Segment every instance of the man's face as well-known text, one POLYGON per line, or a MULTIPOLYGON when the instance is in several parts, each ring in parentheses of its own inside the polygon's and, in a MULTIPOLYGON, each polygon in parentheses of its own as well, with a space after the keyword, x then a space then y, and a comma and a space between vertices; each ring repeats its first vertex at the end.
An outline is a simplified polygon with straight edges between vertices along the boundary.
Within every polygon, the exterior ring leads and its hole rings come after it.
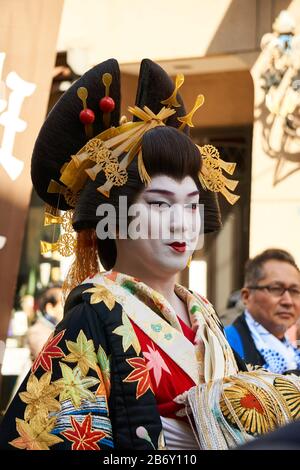
MULTIPOLYGON (((279 338, 283 337, 287 329, 295 323, 300 318, 300 296, 292 296, 287 290, 280 296, 271 294, 267 289, 257 290, 246 288, 242 288, 242 298, 247 309, 253 317, 259 323, 275 336, 279 338)), ((270 260, 264 263, 263 268, 264 277, 257 282, 257 286, 263 286, 286 287, 300 289, 300 275, 296 268, 289 263, 275 260, 270 260)))

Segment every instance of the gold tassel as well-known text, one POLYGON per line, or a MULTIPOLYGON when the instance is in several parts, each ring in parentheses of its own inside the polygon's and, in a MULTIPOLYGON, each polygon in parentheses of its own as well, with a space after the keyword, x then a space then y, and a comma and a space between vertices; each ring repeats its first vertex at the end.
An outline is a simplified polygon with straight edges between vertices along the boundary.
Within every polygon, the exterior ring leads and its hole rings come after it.
POLYGON ((84 280, 89 277, 93 276, 99 272, 99 268, 97 244, 97 238, 95 229, 85 229, 77 234, 77 242, 75 250, 75 258, 69 270, 63 285, 63 295, 65 299, 72 289, 80 284, 84 280))
POLYGON ((149 185, 151 181, 151 179, 144 165, 142 153, 142 149, 140 149, 138 155, 138 168, 139 174, 141 181, 147 185, 149 185))

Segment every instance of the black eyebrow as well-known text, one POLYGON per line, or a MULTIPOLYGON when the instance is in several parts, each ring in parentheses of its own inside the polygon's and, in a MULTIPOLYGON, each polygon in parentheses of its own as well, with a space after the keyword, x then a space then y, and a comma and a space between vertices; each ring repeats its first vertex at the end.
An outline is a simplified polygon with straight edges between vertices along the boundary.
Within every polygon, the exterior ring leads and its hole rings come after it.
MULTIPOLYGON (((167 190, 159 189, 150 189, 145 191, 147 193, 158 193, 168 195, 174 196, 176 194, 172 192, 167 190)), ((193 196, 198 195, 200 194, 198 190, 188 194, 187 196, 193 196)))

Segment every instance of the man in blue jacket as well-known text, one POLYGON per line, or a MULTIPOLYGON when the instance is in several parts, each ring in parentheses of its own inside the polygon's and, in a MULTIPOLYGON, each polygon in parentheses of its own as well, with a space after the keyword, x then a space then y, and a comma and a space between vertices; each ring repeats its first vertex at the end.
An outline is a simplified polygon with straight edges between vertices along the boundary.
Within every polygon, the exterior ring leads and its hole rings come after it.
POLYGON ((244 312, 229 326, 225 328, 226 335, 231 346, 247 364, 259 365, 273 372, 282 374, 288 371, 300 371, 300 350, 293 346, 287 337, 285 332, 300 318, 300 272, 293 257, 286 251, 279 249, 269 249, 247 261, 245 269, 245 279, 244 286, 241 292, 245 308, 244 312))

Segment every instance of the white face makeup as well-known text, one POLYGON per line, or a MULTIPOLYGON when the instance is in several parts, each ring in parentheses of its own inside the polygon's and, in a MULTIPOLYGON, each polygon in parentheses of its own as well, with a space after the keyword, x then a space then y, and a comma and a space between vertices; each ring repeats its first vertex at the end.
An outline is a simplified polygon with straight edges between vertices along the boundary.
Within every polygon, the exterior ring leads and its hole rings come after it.
POLYGON ((133 264, 140 271, 174 274, 186 267, 189 257, 196 248, 201 226, 201 221, 199 207, 199 190, 191 177, 185 177, 181 182, 165 175, 153 177, 150 184, 142 192, 136 202, 144 208, 139 216, 140 223, 143 227, 143 233, 149 236, 136 239, 117 240, 117 250, 122 260, 126 257, 132 268, 133 264))

